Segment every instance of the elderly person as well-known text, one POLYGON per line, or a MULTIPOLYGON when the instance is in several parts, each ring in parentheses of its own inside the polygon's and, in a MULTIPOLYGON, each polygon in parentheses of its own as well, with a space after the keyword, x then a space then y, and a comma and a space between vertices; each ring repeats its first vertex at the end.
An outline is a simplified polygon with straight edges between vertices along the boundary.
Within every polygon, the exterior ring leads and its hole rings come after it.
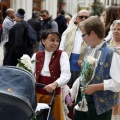
POLYGON ((83 40, 81 31, 78 27, 78 24, 83 21, 89 17, 89 12, 86 10, 81 10, 81 11, 76 14, 78 15, 73 16, 73 18, 71 20, 67 29, 63 34, 61 40, 60 46, 59 49, 64 51, 67 52, 68 56, 69 56, 70 66, 71 74, 71 78, 68 84, 69 87, 71 88, 74 82, 79 75, 81 70, 80 64, 82 59, 84 49, 85 49, 87 45, 86 44, 83 40))
POLYGON ((4 47, 3 46, 4 50, 4 54, 3 65, 9 65, 9 59, 10 61, 9 55, 9 51, 10 53, 9 48, 8 42, 9 40, 9 31, 12 27, 14 24, 14 19, 13 21, 15 14, 15 13, 13 9, 12 8, 8 8, 6 11, 6 17, 3 22, 2 27, 3 30, 2 35, 2 40, 4 47))
MULTIPOLYGON (((120 57, 120 20, 115 20, 111 26, 111 29, 113 37, 112 39, 109 43, 113 48, 114 46, 115 51, 119 54, 120 57)), ((114 109, 113 107, 112 116, 112 120, 120 120, 120 100, 117 105, 115 105, 114 109)), ((114 72, 117 73, 117 69, 116 68, 114 72)), ((119 62, 117 62, 117 65, 120 66, 119 62)), ((120 91, 119 93, 119 100, 120 98, 120 91)))

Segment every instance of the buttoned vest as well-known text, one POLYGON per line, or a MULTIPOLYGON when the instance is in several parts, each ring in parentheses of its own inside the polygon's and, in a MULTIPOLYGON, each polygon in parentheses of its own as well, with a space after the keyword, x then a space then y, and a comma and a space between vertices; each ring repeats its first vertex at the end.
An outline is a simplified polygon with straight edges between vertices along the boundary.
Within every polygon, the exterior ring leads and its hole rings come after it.
MULTIPOLYGON (((49 69, 52 81, 53 82, 57 80, 60 76, 61 71, 60 68, 60 59, 62 52, 61 50, 56 50, 52 55, 49 65, 49 69)), ((36 66, 36 81, 37 83, 42 69, 43 67, 45 56, 45 51, 40 51, 36 53, 36 61, 37 59, 36 66)))
MULTIPOLYGON (((110 70, 112 58, 114 49, 112 47, 108 46, 106 42, 105 42, 101 48, 100 49, 102 52, 101 56, 99 60, 98 65, 96 69, 95 75, 92 81, 90 82, 93 84, 97 84, 105 82, 102 80, 109 80, 111 78, 110 75, 110 70)), ((111 90, 105 90, 107 91, 102 90, 100 91, 96 91, 93 95, 93 97, 94 101, 97 114, 99 115, 108 111, 112 109, 113 106, 117 104, 118 100, 118 93, 110 91, 111 90)))

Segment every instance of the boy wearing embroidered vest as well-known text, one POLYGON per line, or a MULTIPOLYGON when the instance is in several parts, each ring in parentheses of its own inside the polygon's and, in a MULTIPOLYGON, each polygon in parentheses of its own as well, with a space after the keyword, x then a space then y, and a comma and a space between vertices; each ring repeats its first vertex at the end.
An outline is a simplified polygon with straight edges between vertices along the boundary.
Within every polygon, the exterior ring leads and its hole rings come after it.
POLYGON ((40 103, 49 103, 51 99, 49 93, 54 92, 52 91, 56 89, 56 94, 52 111, 52 115, 54 116, 56 120, 64 120, 63 116, 62 105, 61 94, 60 96, 61 91, 60 87, 64 85, 69 81, 71 73, 70 75, 70 72, 69 59, 66 53, 61 51, 62 50, 57 50, 57 49, 59 45, 60 39, 60 35, 56 31, 49 29, 51 30, 47 30, 43 31, 42 36, 41 34, 42 40, 42 44, 44 45, 45 49, 44 51, 40 51, 34 54, 32 58, 32 59, 37 60, 37 62, 33 64, 33 70, 36 75, 36 82, 41 83, 46 85, 43 89, 41 88, 37 89, 37 101, 40 103))
MULTIPOLYGON (((120 68, 118 65, 117 67, 116 61, 119 61, 119 55, 116 53, 115 52, 113 48, 107 45, 107 44, 104 40, 104 36, 105 30, 104 25, 101 21, 97 16, 91 16, 91 17, 82 22, 81 22, 79 26, 81 30, 83 35, 82 34, 83 39, 88 45, 93 47, 93 49, 95 48, 100 50, 101 51, 101 55, 96 68, 95 74, 92 80, 89 85, 88 85, 84 91, 84 93, 86 96, 87 101, 88 105, 88 112, 75 111, 75 113, 74 120, 111 120, 112 107, 116 105, 118 101, 118 93, 117 93, 120 89, 120 87, 118 87, 120 84, 120 79, 119 81, 120 75, 120 68), (118 73, 116 73, 115 74, 114 69, 117 69, 118 73)), ((79 89, 76 103, 78 103, 81 99, 81 93, 79 89)))

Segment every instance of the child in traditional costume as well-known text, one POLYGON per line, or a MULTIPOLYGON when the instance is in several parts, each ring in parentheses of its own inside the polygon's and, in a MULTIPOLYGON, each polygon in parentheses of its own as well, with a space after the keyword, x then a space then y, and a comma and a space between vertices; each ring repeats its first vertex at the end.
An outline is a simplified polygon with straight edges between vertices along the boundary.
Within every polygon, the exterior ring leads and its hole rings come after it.
POLYGON ((49 103, 51 98, 48 93, 52 93, 55 89, 56 93, 56 94, 52 111, 52 115, 54 116, 56 120, 64 120, 62 104, 61 95, 61 88, 59 87, 66 85, 69 80, 71 75, 70 72, 70 68, 68 55, 60 50, 57 49, 59 45, 60 40, 60 36, 57 32, 50 29, 51 30, 45 30, 42 34, 41 36, 42 40, 42 44, 44 45, 45 49, 44 51, 39 51, 33 55, 32 60, 36 60, 36 63, 33 63, 33 70, 36 76, 36 82, 41 83, 46 85, 43 89, 41 88, 37 89, 37 102, 44 103, 49 103))
MULTIPOLYGON (((91 17, 82 22, 81 22, 79 26, 82 32, 82 36, 84 41, 90 46, 92 46, 92 48, 101 51, 101 54, 97 64, 97 66, 95 70, 94 76, 90 82, 82 92, 85 96, 87 101, 88 111, 85 112, 81 111, 75 110, 74 120, 111 120, 112 110, 112 109, 118 102, 118 93, 120 90, 120 66, 116 63, 120 61, 120 57, 118 53, 104 41, 104 36, 105 30, 104 25, 101 21, 99 17, 95 16, 91 16, 91 17), (113 72, 116 71, 118 72, 113 72)), ((79 87, 78 88, 78 93, 76 101, 77 104, 82 99, 81 95, 81 91, 79 87)))

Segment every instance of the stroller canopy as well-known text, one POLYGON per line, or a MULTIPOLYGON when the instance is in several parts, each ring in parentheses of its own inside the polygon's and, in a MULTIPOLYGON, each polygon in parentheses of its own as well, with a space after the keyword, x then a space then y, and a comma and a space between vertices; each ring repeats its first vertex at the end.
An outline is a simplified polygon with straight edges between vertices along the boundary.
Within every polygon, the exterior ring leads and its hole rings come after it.
MULTIPOLYGON (((17 67, 5 66, 4 67, 0 67, 0 98, 2 98, 2 102, 0 99, 0 104, 3 105, 3 101, 4 101, 4 105, 2 109, 0 106, 0 113, 1 111, 2 113, 5 107, 5 102, 8 106, 8 103, 12 105, 13 103, 15 107, 15 103, 17 107, 23 107, 25 110, 25 106, 27 106, 27 111, 26 111, 27 113, 29 108, 32 114, 33 111, 33 115, 37 104, 36 100, 36 96, 35 83, 34 78, 31 73, 30 73, 27 71, 17 67), (11 102, 11 97, 12 98, 15 98, 13 99, 12 100, 11 102), (21 104, 16 104, 19 103, 21 104)), ((7 108, 10 109, 11 111, 11 108, 7 108)), ((1 113, 0 114, 1 117, 1 113)))

